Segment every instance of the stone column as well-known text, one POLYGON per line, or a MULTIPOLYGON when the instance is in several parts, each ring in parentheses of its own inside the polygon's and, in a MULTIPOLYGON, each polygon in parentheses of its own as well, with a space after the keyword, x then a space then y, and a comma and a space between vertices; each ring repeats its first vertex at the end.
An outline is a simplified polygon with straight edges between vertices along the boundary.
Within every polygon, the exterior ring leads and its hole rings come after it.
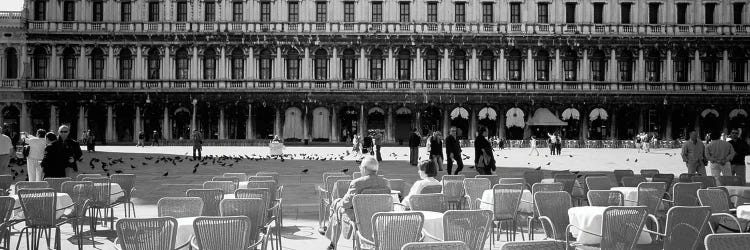
POLYGON ((246 139, 255 139, 254 130, 253 131, 252 112, 252 104, 248 104, 248 117, 246 121, 246 139))
MULTIPOLYGON (((80 105, 79 108, 78 120, 77 125, 77 132, 76 130, 74 135, 73 133, 73 138, 76 138, 81 139, 76 136, 80 136, 84 130, 85 131, 87 128, 87 122, 85 108, 83 105, 80 105)), ((70 133, 74 132, 71 129, 70 133)))
POLYGON ((90 79, 90 69, 86 66, 88 65, 88 61, 85 54, 85 48, 81 47, 80 50, 80 55, 77 63, 78 63, 76 71, 76 75, 78 76, 78 79, 90 79))
POLYGON ((114 50, 113 46, 108 46, 108 53, 107 62, 105 66, 105 74, 102 79, 109 79, 107 80, 116 79, 115 75, 116 71, 115 72, 116 64, 114 54, 114 50))
POLYGON ((674 79, 674 69, 672 56, 673 52, 672 50, 667 50, 665 62, 665 68, 661 71, 666 72, 664 76, 663 81, 668 82, 672 82, 674 79))
POLYGON ((56 132, 58 127, 58 113, 55 105, 53 104, 54 105, 50 105, 50 118, 49 124, 50 122, 50 127, 49 131, 54 132, 56 132))
POLYGON ((638 107, 638 122, 637 127, 638 133, 643 132, 644 132, 644 118, 643 113, 644 111, 642 107, 638 107))
POLYGON ((439 75, 439 79, 444 80, 451 80, 451 62, 448 49, 443 49, 443 57, 441 61, 441 67, 438 69, 440 70, 439 75))
POLYGON ((105 137, 105 141, 108 142, 113 142, 115 137, 114 134, 114 124, 113 111, 113 107, 110 103, 107 106, 107 115, 105 137))
POLYGON ((56 46, 50 46, 51 48, 51 52, 49 60, 49 64, 46 71, 46 75, 48 79, 54 79, 59 78, 61 74, 59 74, 60 68, 60 60, 56 46))
POLYGON ((386 131, 386 141, 391 143, 395 142, 394 129, 395 131, 393 116, 393 106, 389 105, 387 110, 386 131))
POLYGON ((273 79, 283 79, 285 78, 283 72, 283 60, 281 51, 281 47, 277 47, 276 52, 276 57, 273 64, 274 66, 272 71, 273 73, 273 79))
POLYGON ((443 136, 445 136, 448 134, 451 123, 450 115, 451 109, 450 111, 447 105, 445 106, 443 106, 442 119, 443 117, 442 132, 443 136))
POLYGON ((222 140, 225 139, 226 139, 226 129, 225 124, 226 126, 225 116, 225 112, 224 107, 220 107, 219 119, 218 124, 218 139, 222 140))
MULTIPOLYGON (((147 76, 143 73, 145 68, 144 57, 143 59, 142 52, 142 46, 138 45, 140 46, 136 46, 136 52, 135 59, 133 63, 134 68, 133 69, 134 73, 133 71, 132 79, 136 79, 147 78, 147 76), (139 76, 146 76, 146 77, 143 77, 139 78, 139 76)), ((135 134, 134 138, 137 142, 137 134, 135 134)))
POLYGON ((719 68, 721 73, 720 81, 725 82, 729 82, 734 80, 730 78, 731 66, 729 60, 729 54, 728 50, 723 50, 722 55, 722 59, 721 64, 719 68))
POLYGON ((308 107, 309 106, 305 105, 301 115, 302 115, 303 131, 303 138, 301 139, 310 139, 309 127, 308 118, 309 113, 308 111, 308 107))
MULTIPOLYGON (((20 131, 22 131, 26 132, 30 134, 35 134, 35 130, 34 132, 32 127, 31 129, 31 122, 27 103, 23 102, 21 103, 20 126, 20 131)), ((0 124, 2 124, 1 120, 0 124)))
POLYGON ((21 47, 20 59, 19 57, 18 62, 18 71, 17 78, 19 79, 31 77, 31 75, 32 69, 29 69, 29 74, 26 73, 26 67, 31 65, 31 61, 29 55, 28 57, 27 45, 23 44, 21 47))
POLYGON ((135 117, 133 129, 133 141, 136 142, 138 141, 138 136, 140 131, 141 132, 142 130, 141 121, 140 106, 138 106, 136 105, 135 113, 135 117))
POLYGON ((395 63, 394 55, 393 50, 392 48, 388 48, 387 51, 387 57, 384 64, 384 79, 391 80, 393 80, 397 78, 395 73, 395 69, 397 66, 395 63))
POLYGON ((610 122, 610 139, 614 140, 617 139, 617 129, 616 127, 617 123, 616 119, 617 109, 615 106, 613 106, 609 114, 610 122))
POLYGON ((424 62, 421 55, 424 50, 420 48, 416 48, 416 53, 414 63, 415 66, 413 70, 413 79, 418 80, 423 80, 424 78, 424 71, 423 73, 424 67, 424 62))
POLYGON ((674 138, 672 137, 673 131, 673 123, 672 118, 673 110, 671 106, 667 106, 669 107, 665 107, 665 111, 664 113, 666 116, 666 127, 665 132, 666 134, 664 138, 667 140, 671 140, 674 138))
POLYGON ((360 51, 360 55, 358 63, 357 61, 358 68, 356 76, 356 79, 369 79, 369 73, 368 62, 365 53, 365 49, 361 47, 360 51))
POLYGON ((193 131, 197 129, 197 100, 194 99, 192 102, 192 107, 191 122, 190 131, 190 137, 192 140, 193 136, 193 131))
POLYGON ((499 110, 497 116, 497 133, 499 138, 505 138, 506 136, 506 123, 505 125, 506 120, 505 116, 505 112, 501 110, 499 110))
POLYGON ((421 120, 421 112, 420 112, 417 110, 415 110, 415 116, 414 128, 416 128, 420 136, 422 135, 421 120))
POLYGON ((466 70, 468 77, 467 79, 470 80, 474 81, 479 79, 480 72, 479 71, 479 62, 477 56, 477 50, 475 49, 471 49, 470 54, 471 52, 471 57, 470 61, 469 66, 466 70))
POLYGON ((530 48, 527 51, 527 58, 525 61, 525 66, 521 69, 523 70, 525 75, 521 80, 532 81, 536 80, 534 76, 534 60, 532 56, 532 52, 530 48))
POLYGON ((274 134, 279 136, 279 137, 283 139, 284 138, 282 133, 281 124, 281 118, 280 109, 277 105, 275 108, 274 133, 274 134))
POLYGON ((337 55, 337 49, 335 46, 332 50, 332 55, 329 61, 328 74, 328 79, 334 80, 339 79, 341 79, 341 75, 339 69, 340 60, 337 55))
POLYGON ((364 112, 364 106, 362 103, 360 106, 360 111, 359 113, 360 117, 359 127, 358 131, 362 139, 365 135, 366 134, 365 129, 366 131, 365 120, 366 120, 365 118, 366 114, 364 112))
POLYGON ((551 72, 550 76, 552 81, 561 81, 564 79, 561 75, 561 68, 560 49, 558 48, 557 47, 554 51, 555 54, 553 59, 554 61, 552 64, 551 72))
POLYGON ((470 120, 468 132, 467 137, 467 139, 471 140, 472 138, 476 136, 477 130, 477 116, 476 107, 471 107, 470 112, 470 120))
MULTIPOLYGON (((162 133, 162 139, 167 140, 171 138, 170 127, 171 129, 171 124, 169 118, 169 108, 165 105, 163 112, 163 125, 161 135, 162 133)), ((192 130, 190 133, 192 134, 192 130)))
POLYGON ((701 122, 701 117, 700 113, 697 113, 695 118, 695 122, 694 129, 698 135, 699 140, 701 140, 705 137, 704 136, 701 131, 700 120, 701 122))
POLYGON ((341 132, 339 127, 340 123, 337 118, 337 113, 338 111, 335 105, 335 104, 330 108, 331 118, 331 130, 332 128, 331 135, 331 142, 336 142, 340 141, 339 136, 341 132))
POLYGON ((700 52, 697 50, 694 51, 694 56, 692 64, 693 68, 692 73, 692 82, 703 82, 703 80, 701 77, 702 70, 700 56, 700 52))
POLYGON ((589 126, 588 128, 589 118, 588 113, 585 113, 581 114, 581 125, 580 130, 581 128, 580 136, 580 140, 584 142, 584 144, 587 139, 588 141, 588 137, 589 131, 588 132, 589 126))
POLYGON ((633 77, 633 80, 638 82, 645 81, 645 68, 644 57, 644 53, 643 49, 639 49, 638 52, 637 62, 635 68, 634 73, 635 71, 635 77, 633 77))
POLYGON ((611 49, 610 54, 610 58, 608 66, 609 70, 608 71, 608 75, 609 76, 604 79, 608 79, 608 81, 613 82, 618 81, 618 64, 615 49, 611 49))

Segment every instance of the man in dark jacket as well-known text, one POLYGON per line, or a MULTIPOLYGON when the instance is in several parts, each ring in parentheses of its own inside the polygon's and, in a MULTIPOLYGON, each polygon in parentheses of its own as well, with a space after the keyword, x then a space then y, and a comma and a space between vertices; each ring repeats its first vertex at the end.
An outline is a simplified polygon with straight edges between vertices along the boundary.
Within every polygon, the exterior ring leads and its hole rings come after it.
POLYGON ((73 177, 78 170, 77 167, 76 162, 81 158, 82 154, 79 143, 69 137, 70 129, 68 126, 64 125, 58 129, 58 139, 46 147, 44 156, 41 163, 45 177, 55 177, 59 178, 66 177, 73 177))
POLYGON ((417 166, 418 162, 418 155, 419 147, 421 143, 421 137, 417 134, 417 130, 415 127, 412 132, 409 138, 410 158, 410 164, 414 166, 417 166))
POLYGON ((733 129, 730 134, 731 141, 730 142, 735 152, 734 158, 730 161, 731 165, 732 174, 741 178, 743 185, 746 183, 746 173, 745 156, 750 155, 750 147, 746 142, 746 141, 740 138, 740 134, 738 129, 733 129))
POLYGON ((449 135, 445 139, 445 148, 447 159, 447 170, 449 175, 452 174, 452 170, 453 160, 457 161, 456 162, 457 168, 454 174, 458 175, 463 168, 463 163, 461 157, 461 147, 459 142, 456 138, 457 131, 455 127, 451 127, 449 135))

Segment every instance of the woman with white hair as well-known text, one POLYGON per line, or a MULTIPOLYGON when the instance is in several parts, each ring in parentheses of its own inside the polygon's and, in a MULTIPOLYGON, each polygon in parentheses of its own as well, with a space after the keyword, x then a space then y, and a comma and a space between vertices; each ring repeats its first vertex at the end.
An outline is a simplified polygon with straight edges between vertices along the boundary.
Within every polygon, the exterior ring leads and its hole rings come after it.
MULTIPOLYGON (((354 221, 354 215, 352 199, 355 195, 360 194, 366 189, 371 193, 379 193, 390 194, 390 188, 386 179, 378 175, 379 163, 373 156, 365 156, 359 166, 362 176, 352 181, 346 194, 340 199, 334 201, 331 207, 328 225, 326 232, 326 237, 332 242, 327 249, 335 249, 338 240, 342 232, 342 219, 347 217, 350 221, 354 221)), ((346 235, 350 235, 352 229, 348 229, 346 235)))

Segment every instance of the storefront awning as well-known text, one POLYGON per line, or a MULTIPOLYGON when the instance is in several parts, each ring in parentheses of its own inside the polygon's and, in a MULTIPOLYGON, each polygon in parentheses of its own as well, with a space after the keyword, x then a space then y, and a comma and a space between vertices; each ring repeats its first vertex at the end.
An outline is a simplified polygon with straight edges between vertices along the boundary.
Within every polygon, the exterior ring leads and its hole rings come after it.
POLYGON ((527 123, 530 126, 566 126, 568 122, 564 122, 559 119, 546 108, 540 108, 535 111, 533 116, 531 117, 527 123))

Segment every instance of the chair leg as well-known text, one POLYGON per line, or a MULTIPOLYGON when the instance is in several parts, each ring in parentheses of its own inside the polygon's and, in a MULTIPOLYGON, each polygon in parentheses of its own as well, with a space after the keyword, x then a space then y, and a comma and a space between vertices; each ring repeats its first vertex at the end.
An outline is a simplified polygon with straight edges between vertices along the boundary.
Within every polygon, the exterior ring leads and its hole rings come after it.
POLYGON ((533 227, 533 222, 534 218, 533 216, 528 218, 528 236, 529 240, 534 240, 533 227))
MULTIPOLYGON (((26 230, 26 232, 28 231, 27 228, 23 228, 20 233, 19 238, 17 244, 16 250, 18 250, 20 246, 21 240, 23 239, 23 235, 26 230)), ((28 235, 27 237, 26 240, 27 238, 26 244, 27 242, 27 249, 28 247, 28 235)))

